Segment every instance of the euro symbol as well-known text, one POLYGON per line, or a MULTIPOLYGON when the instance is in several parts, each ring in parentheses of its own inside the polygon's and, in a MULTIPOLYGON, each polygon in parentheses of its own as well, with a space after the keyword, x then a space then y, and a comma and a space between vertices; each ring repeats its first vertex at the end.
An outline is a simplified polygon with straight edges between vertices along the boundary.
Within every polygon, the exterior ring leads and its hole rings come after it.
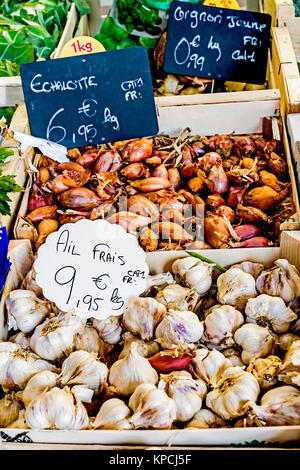
POLYGON ((88 102, 93 103, 96 105, 98 104, 96 100, 92 99, 87 99, 83 101, 82 106, 83 107, 78 108, 78 112, 79 114, 82 113, 86 116, 89 117, 94 117, 97 111, 94 109, 93 113, 92 111, 92 107, 90 103, 88 102))
POLYGON ((94 282, 96 287, 100 290, 105 290, 107 288, 107 284, 103 281, 103 277, 107 277, 110 278, 110 275, 106 274, 101 274, 103 275, 99 275, 96 279, 96 277, 92 278, 93 282, 94 282))

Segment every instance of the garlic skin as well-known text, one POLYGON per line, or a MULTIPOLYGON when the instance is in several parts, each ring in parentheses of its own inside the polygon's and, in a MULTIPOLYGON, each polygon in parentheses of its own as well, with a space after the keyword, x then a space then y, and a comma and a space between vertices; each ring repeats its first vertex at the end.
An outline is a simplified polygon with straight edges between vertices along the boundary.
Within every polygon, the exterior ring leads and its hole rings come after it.
POLYGON ((218 428, 225 427, 226 425, 226 421, 221 418, 221 417, 214 413, 210 410, 206 409, 203 408, 195 414, 192 420, 188 422, 185 426, 185 428, 203 429, 212 428, 218 428))
POLYGON ((131 411, 124 402, 123 400, 117 398, 113 398, 104 402, 101 407, 92 425, 93 428, 98 429, 123 430, 132 429, 132 425, 129 423, 128 419, 131 415, 131 411))
POLYGON ((5 392, 18 388, 23 390, 27 382, 34 374, 42 370, 55 370, 55 366, 51 364, 47 361, 42 359, 33 353, 23 349, 19 346, 10 342, 2 342, 0 345, 0 383, 5 392))
POLYGON ((263 395, 260 406, 252 402, 249 403, 247 413, 258 425, 275 426, 300 425, 300 392, 296 387, 288 386, 281 386, 270 390, 263 395))
POLYGON ((175 276, 175 280, 181 283, 186 286, 196 290, 200 295, 204 295, 210 289, 212 282, 212 276, 214 265, 205 262, 196 258, 187 257, 185 258, 180 258, 172 264, 172 271, 175 276))
POLYGON ((163 288, 171 284, 175 284, 176 281, 174 279, 171 273, 169 272, 165 272, 167 273, 161 273, 154 275, 148 275, 147 278, 147 289, 148 289, 152 287, 163 288))
POLYGON ((258 381, 260 386, 261 390, 266 391, 275 386, 278 382, 277 376, 281 363, 281 359, 276 356, 271 355, 264 358, 258 358, 250 362, 250 363, 246 370, 254 375, 258 381))
POLYGON ((225 356, 220 352, 215 350, 211 351, 205 349, 201 349, 196 351, 196 353, 191 362, 193 366, 195 374, 201 379, 205 381, 207 385, 215 387, 218 382, 226 369, 229 367, 232 367, 230 360, 225 358, 225 356))
POLYGON ((260 294, 267 294, 271 296, 277 296, 287 303, 291 302, 295 299, 300 296, 300 277, 299 272, 294 265, 290 264, 286 259, 279 259, 274 262, 275 266, 263 272, 258 278, 256 283, 257 289, 260 294))
POLYGON ((5 395, 5 397, 0 400, 0 426, 1 428, 5 428, 13 422, 18 418, 20 410, 21 410, 21 406, 20 402, 16 399, 14 392, 10 394, 5 395))
POLYGON ((101 342, 100 338, 96 329, 90 326, 85 326, 82 333, 81 334, 77 334, 75 338, 75 350, 83 350, 92 353, 98 354, 100 348, 101 342))
POLYGON ((48 391, 46 391, 40 394, 30 402, 26 410, 25 415, 26 421, 29 427, 33 429, 46 429, 69 430, 87 429, 89 422, 88 414, 82 403, 77 398, 67 387, 62 390, 56 387, 48 391))
POLYGON ((292 321, 297 319, 297 315, 290 308, 286 306, 283 300, 279 297, 274 297, 264 294, 262 294, 254 299, 249 299, 245 309, 245 313, 247 317, 247 321, 251 323, 256 323, 263 326, 269 325, 275 333, 283 333, 288 330, 292 321))
POLYGON ((163 318, 166 312, 166 307, 153 298, 149 297, 144 298, 140 297, 130 299, 123 314, 123 324, 127 330, 138 336, 143 340, 148 340, 153 339, 155 328, 163 318))
POLYGON ((298 341, 300 340, 300 336, 296 335, 292 333, 285 333, 281 335, 280 335, 278 339, 278 346, 281 352, 286 353, 287 351, 293 343, 293 342, 298 341))
POLYGON ((139 385, 144 383, 157 384, 158 380, 158 374, 148 361, 138 353, 138 345, 132 342, 130 350, 127 356, 117 361, 111 366, 108 379, 110 384, 114 386, 118 394, 125 396, 131 395, 139 385))
POLYGON ((93 398, 94 392, 94 391, 90 389, 85 386, 80 385, 76 385, 71 388, 71 391, 81 402, 86 403, 91 403, 93 398))
POLYGON ((91 318, 93 326, 98 332, 101 339, 107 343, 112 344, 118 344, 121 338, 122 330, 120 323, 120 317, 115 316, 111 316, 104 320, 100 320, 95 318, 91 318))
POLYGON ((31 338, 30 343, 31 349, 42 358, 53 361, 56 361, 70 354, 74 350, 76 334, 82 334, 84 327, 84 323, 78 316, 70 312, 71 313, 61 313, 57 316, 51 319, 48 319, 36 328, 31 338))
POLYGON ((241 354, 241 358, 244 364, 248 365, 250 362, 252 360, 265 357, 273 353, 275 345, 276 339, 275 335, 271 333, 268 329, 255 324, 245 324, 235 332, 234 337, 235 342, 240 346, 243 350, 241 354))
POLYGON ((123 337, 124 343, 123 348, 118 358, 119 359, 126 357, 129 352, 132 343, 137 343, 137 350, 139 354, 143 357, 148 358, 158 353, 160 350, 158 343, 154 341, 150 341, 146 342, 128 332, 124 332, 123 337))
POLYGON ((79 350, 71 353, 63 362, 60 377, 59 375, 59 380, 62 385, 81 385, 93 390, 96 394, 102 391, 104 382, 107 378, 108 374, 108 367, 95 358, 94 354, 83 350, 79 350))
POLYGON ((257 379, 251 374, 242 370, 240 367, 230 367, 225 370, 216 387, 206 395, 206 405, 214 412, 225 420, 240 417, 245 413, 245 408, 248 401, 256 402, 260 389, 257 379))
POLYGON ((217 290, 218 288, 217 297, 218 301, 222 304, 230 305, 243 312, 249 298, 252 298, 257 296, 254 277, 238 268, 230 268, 224 273, 219 276, 217 280, 217 290))
POLYGON ((225 357, 230 360, 230 361, 233 367, 234 366, 244 367, 244 364, 241 359, 240 351, 233 347, 223 350, 222 352, 225 357))
POLYGON ((42 298, 43 296, 43 292, 41 287, 37 284, 36 279, 36 272, 34 268, 32 267, 30 271, 28 272, 23 281, 21 287, 24 289, 34 292, 35 294, 38 298, 42 298))
POLYGON ((193 289, 183 287, 178 284, 173 284, 167 286, 156 295, 155 299, 162 304, 168 309, 183 310, 194 310, 199 300, 199 294, 193 289))
POLYGON ((58 374, 50 371, 44 370, 46 371, 41 371, 32 376, 27 383, 25 389, 21 392, 22 400, 26 408, 32 400, 38 396, 39 394, 56 386, 57 384, 58 374))
POLYGON ((134 429, 142 428, 149 429, 170 429, 172 424, 176 419, 176 406, 174 401, 162 390, 158 390, 155 386, 148 383, 143 383, 136 388, 129 400, 129 406, 133 411, 134 413, 130 419, 130 423, 133 425, 134 429))
POLYGON ((18 417, 16 417, 18 418, 6 427, 8 428, 27 429, 28 429, 28 426, 25 417, 25 411, 24 409, 20 410, 18 417))
POLYGON ((204 321, 205 331, 204 329, 203 342, 210 347, 216 347, 221 350, 229 347, 235 345, 233 338, 234 333, 244 322, 244 318, 240 311, 229 305, 214 305, 208 312, 204 321))
POLYGON ((27 350, 30 349, 30 340, 31 336, 26 334, 22 332, 20 332, 14 335, 9 338, 9 342, 12 342, 16 344, 22 348, 27 350))
POLYGON ((6 305, 9 315, 12 315, 19 330, 25 333, 30 333, 41 323, 50 312, 50 306, 48 301, 40 300, 33 291, 18 289, 10 292, 6 300, 6 305))
POLYGON ((236 268, 240 269, 244 272, 250 274, 255 278, 253 279, 257 279, 264 269, 264 265, 259 263, 249 261, 245 261, 240 263, 232 265, 231 268, 236 268))
POLYGON ((286 353, 278 374, 278 379, 288 384, 300 386, 300 340, 292 343, 292 344, 286 353))
POLYGON ((171 348, 182 343, 195 343, 201 338, 204 330, 203 322, 200 322, 196 314, 192 312, 175 310, 170 309, 166 314, 156 329, 155 336, 157 338, 164 348, 171 348))
POLYGON ((206 394, 207 390, 206 384, 202 379, 194 380, 191 375, 186 371, 174 371, 169 374, 161 375, 157 388, 166 392, 169 397, 173 399, 176 405, 176 420, 184 422, 189 420, 194 416, 196 412, 200 410, 202 406, 202 401, 206 394))

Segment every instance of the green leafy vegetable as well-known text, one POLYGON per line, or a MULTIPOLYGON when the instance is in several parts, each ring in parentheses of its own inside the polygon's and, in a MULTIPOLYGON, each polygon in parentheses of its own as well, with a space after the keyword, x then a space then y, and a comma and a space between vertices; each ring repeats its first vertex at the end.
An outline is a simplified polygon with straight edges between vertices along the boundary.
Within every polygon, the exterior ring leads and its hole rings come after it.
POLYGON ((8 61, 4 61, 0 59, 0 77, 4 77, 13 76, 19 75, 20 71, 20 66, 14 62, 8 61))
MULTIPOLYGON (((8 193, 19 192, 23 190, 23 188, 17 184, 16 185, 15 179, 15 175, 2 175, 3 171, 0 167, 0 214, 5 215, 11 215, 9 204, 11 200, 8 195, 8 193)), ((14 154, 12 150, 7 149, 3 147, 0 147, 0 161, 2 165, 6 158, 14 154)))
POLYGON ((13 115, 16 109, 16 107, 0 107, 0 120, 3 116, 6 120, 6 124, 9 126, 13 115))
POLYGON ((90 13, 91 10, 90 9, 88 2, 85 0, 74 0, 74 2, 78 11, 79 11, 80 15, 84 15, 90 13))

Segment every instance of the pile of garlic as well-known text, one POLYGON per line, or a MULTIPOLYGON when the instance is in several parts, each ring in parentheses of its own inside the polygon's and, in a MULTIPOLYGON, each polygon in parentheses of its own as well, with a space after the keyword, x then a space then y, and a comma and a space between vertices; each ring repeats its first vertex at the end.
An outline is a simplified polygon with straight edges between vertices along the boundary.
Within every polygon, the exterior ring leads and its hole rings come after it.
POLYGON ((285 260, 277 260, 273 267, 266 269, 259 263, 245 262, 232 266, 221 274, 214 266, 193 257, 180 257, 172 264, 171 272, 148 277, 148 289, 140 296, 130 300, 121 316, 100 320, 93 318, 83 320, 72 312, 59 312, 55 305, 43 298, 42 291, 30 286, 12 291, 6 299, 9 329, 8 340, 0 343, 0 383, 2 390, 0 402, 0 427, 71 430, 87 429, 104 430, 165 429, 189 429, 272 425, 300 425, 300 317, 300 275, 296 268, 285 260))

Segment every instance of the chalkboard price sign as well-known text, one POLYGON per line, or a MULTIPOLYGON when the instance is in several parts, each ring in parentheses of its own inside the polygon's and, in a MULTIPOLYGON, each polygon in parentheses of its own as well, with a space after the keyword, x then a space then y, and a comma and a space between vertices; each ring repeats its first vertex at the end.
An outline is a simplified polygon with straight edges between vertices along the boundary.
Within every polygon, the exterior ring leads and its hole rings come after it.
POLYGON ((158 131, 158 126, 147 50, 143 47, 128 48, 128 49, 90 54, 26 64, 21 66, 22 83, 29 120, 32 135, 63 145, 68 148, 80 147, 88 145, 94 145, 112 141, 155 135, 158 131))
POLYGON ((265 83, 268 52, 270 37, 271 15, 254 12, 233 10, 175 1, 171 5, 168 24, 164 66, 164 70, 169 73, 223 80, 227 80, 257 84, 265 83))

